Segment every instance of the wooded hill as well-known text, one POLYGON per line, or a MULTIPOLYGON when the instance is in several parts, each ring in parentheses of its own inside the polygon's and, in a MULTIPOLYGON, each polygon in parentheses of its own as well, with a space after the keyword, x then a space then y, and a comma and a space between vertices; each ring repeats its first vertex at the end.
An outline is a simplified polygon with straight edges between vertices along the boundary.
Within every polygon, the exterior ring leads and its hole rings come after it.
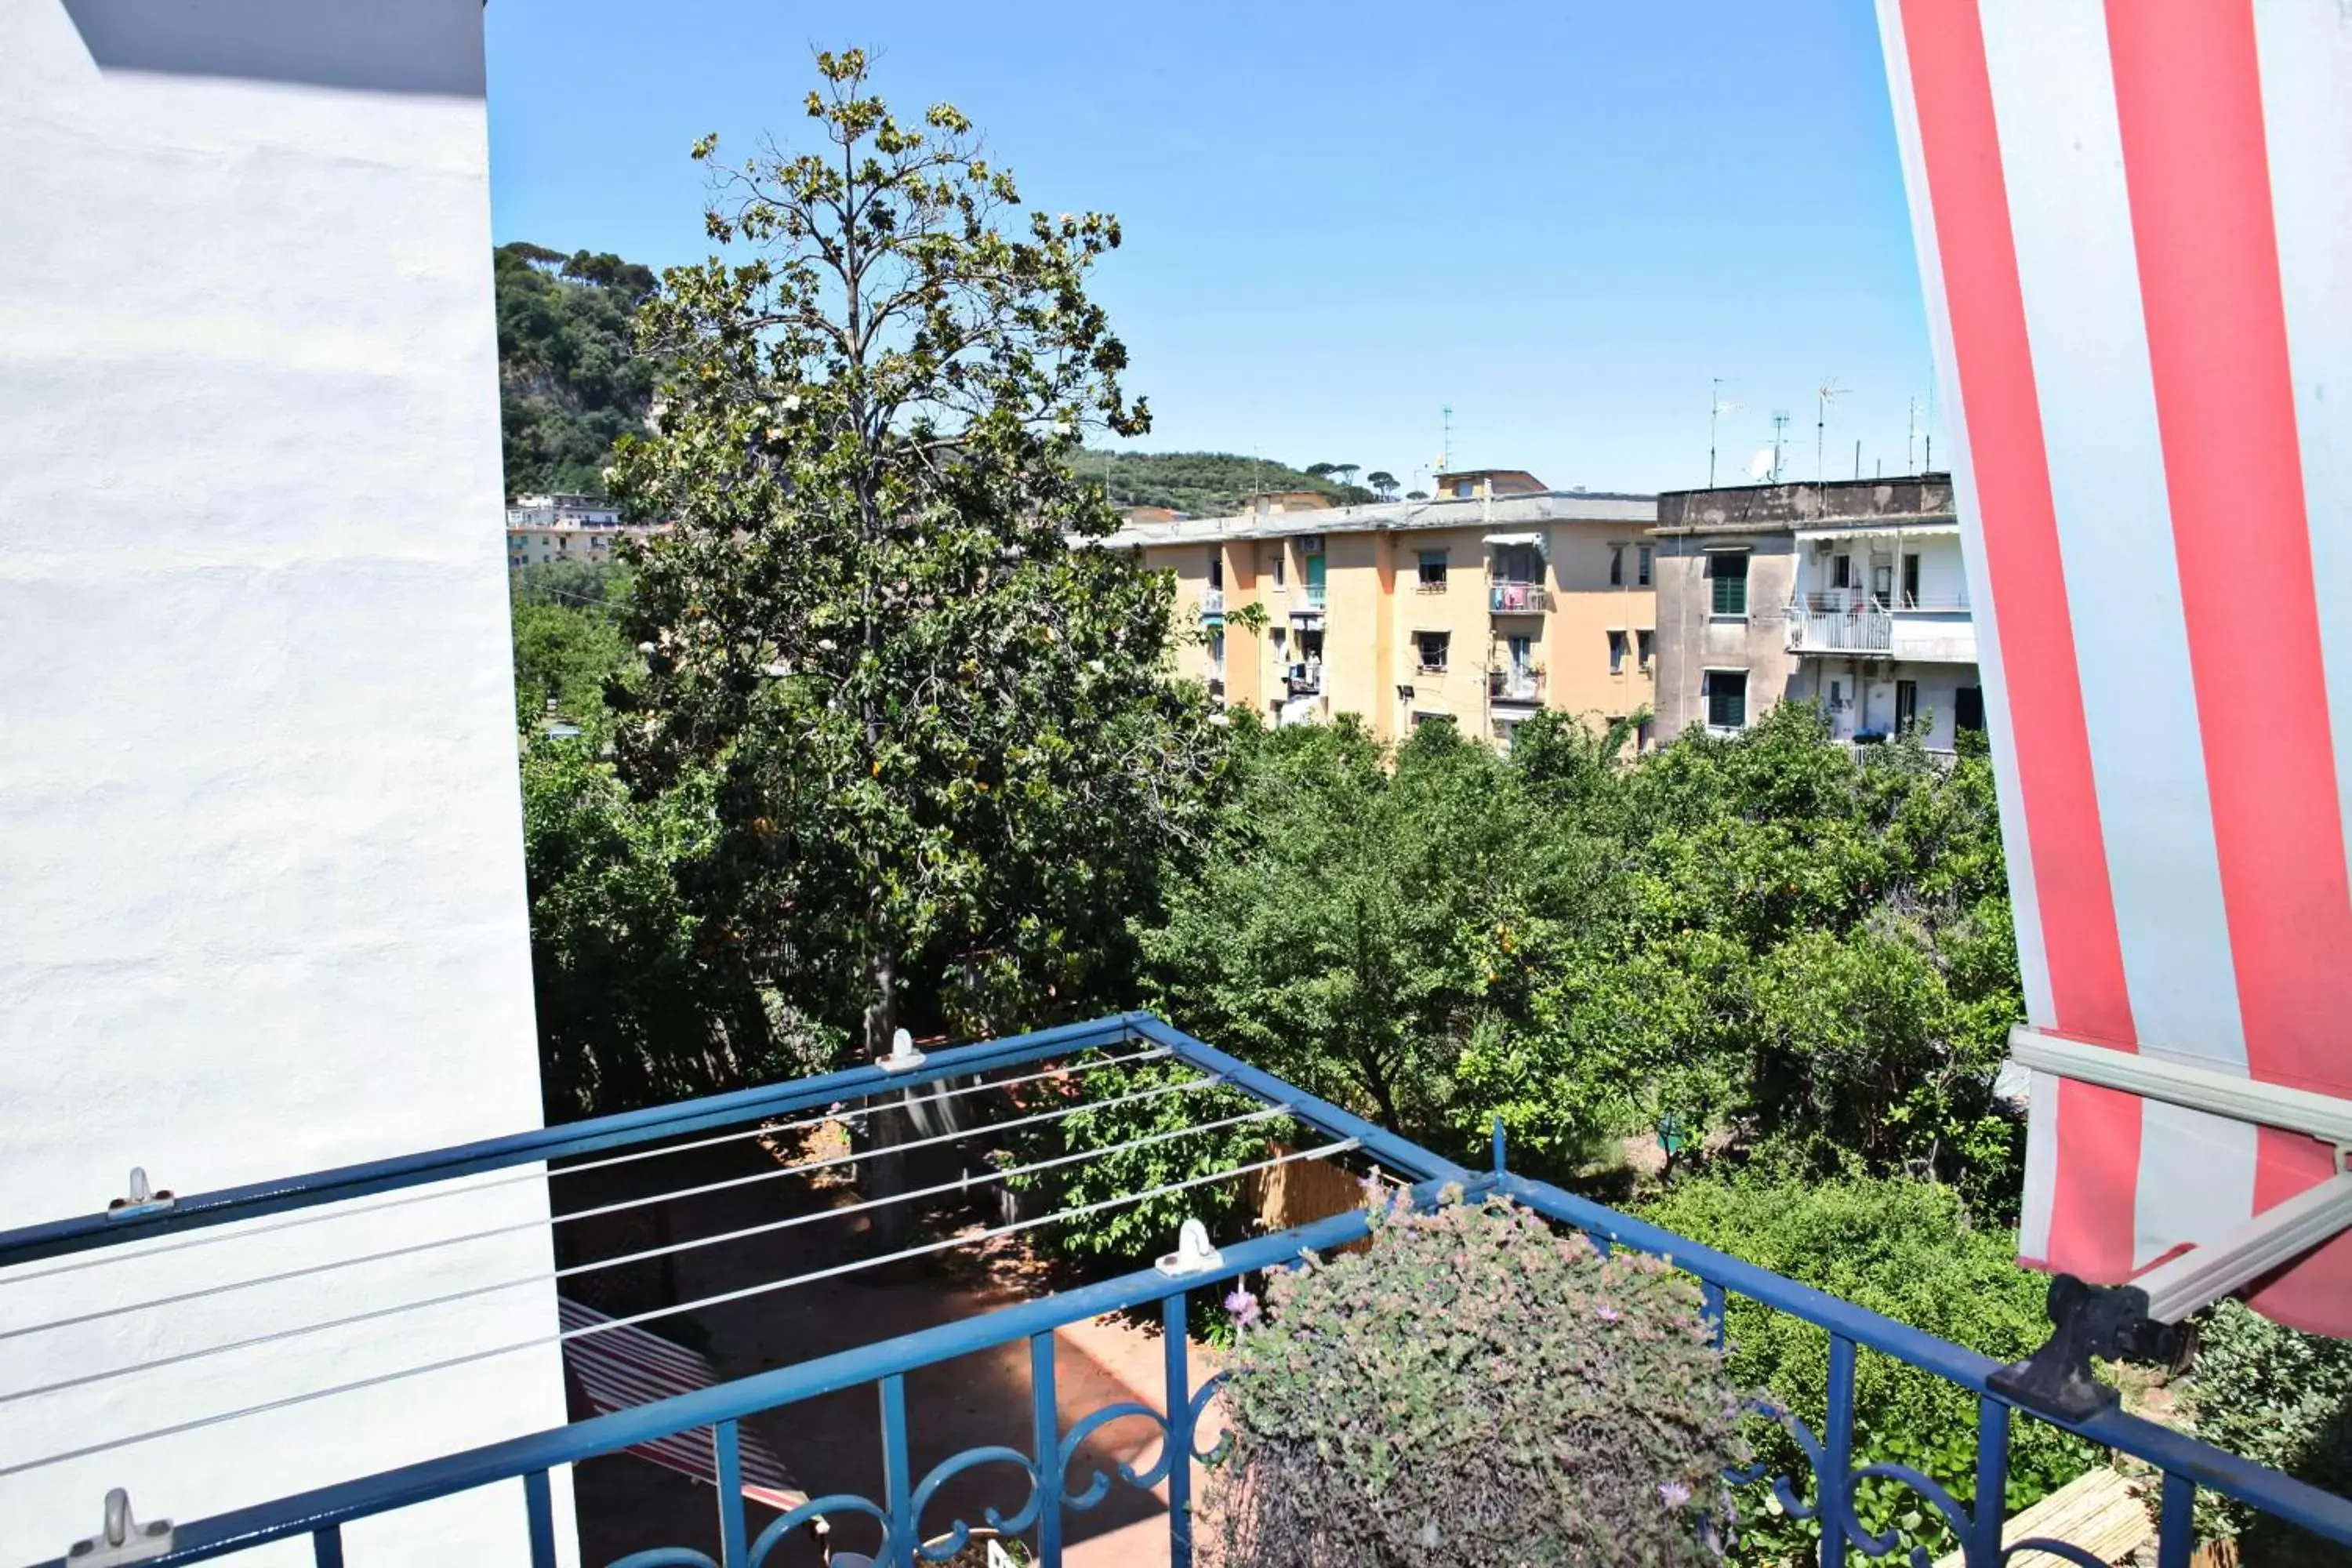
POLYGON ((509 494, 552 490, 601 494, 613 442, 624 432, 642 427, 650 405, 654 366, 635 354, 630 328, 634 311, 657 282, 651 268, 613 256, 581 251, 570 256, 520 241, 498 247, 494 256, 506 489, 509 494))
POLYGON ((1161 506, 1196 516, 1233 515, 1246 510, 1253 495, 1286 491, 1311 491, 1329 497, 1335 504, 1355 504, 1375 500, 1374 492, 1360 485, 1340 485, 1279 462, 1228 453, 1114 453, 1089 449, 1079 461, 1081 477, 1106 480, 1114 506, 1161 506))

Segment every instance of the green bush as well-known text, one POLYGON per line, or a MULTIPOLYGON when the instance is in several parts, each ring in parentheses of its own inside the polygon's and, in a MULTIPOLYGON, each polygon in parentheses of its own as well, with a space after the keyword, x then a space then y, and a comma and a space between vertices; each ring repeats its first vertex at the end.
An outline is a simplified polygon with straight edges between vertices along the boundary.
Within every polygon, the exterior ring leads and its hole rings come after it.
MULTIPOLYGON (((2306 1334, 2273 1322, 2234 1301, 2222 1303, 2199 1327, 2200 1346, 2184 1403, 2199 1436, 2231 1452, 2340 1494, 2352 1495, 2352 1342, 2306 1334)), ((2244 1506, 2208 1491, 2200 1494, 2198 1524, 2200 1536, 2238 1536, 2249 1565, 2352 1564, 2352 1552, 2326 1546, 2264 1519, 2244 1506)))
MULTIPOLYGON (((1258 1103, 1236 1090, 1219 1087, 1145 1096, 1148 1091, 1199 1076, 1188 1066, 1159 1063, 1102 1069, 1021 1086, 1014 1117, 1048 1112, 1076 1102, 1084 1107, 1056 1120, 1011 1128, 998 1157, 1008 1166, 1025 1166, 1067 1154, 1097 1152, 1094 1157, 1007 1179, 1012 1190, 1034 1196, 1041 1210, 1105 1202, 1265 1159, 1269 1138, 1290 1130, 1287 1119, 1272 1118, 1180 1135, 1165 1136, 1257 1110, 1258 1103), (1135 1148, 1120 1146, 1155 1136, 1163 1140, 1135 1148)), ((1214 1238, 1240 1235, 1244 1193, 1240 1181, 1212 1182, 1039 1228, 1033 1233, 1040 1250, 1078 1264, 1124 1271, 1173 1248, 1184 1218, 1200 1217, 1214 1238)))
POLYGON ((1245 1300, 1225 1396, 1234 1447, 1211 1478, 1200 1543, 1209 1563, 1233 1568, 1384 1568, 1396 1564, 1668 1564, 1712 1561, 1728 1502, 1718 1474, 1741 1459, 1739 1405, 1699 1314, 1696 1289, 1662 1264, 1624 1251, 1604 1261, 1580 1235, 1558 1235, 1532 1212, 1493 1199, 1422 1213, 1377 1209, 1369 1249, 1273 1277, 1265 1323, 1253 1327, 1245 1300))
MULTIPOLYGON (((2021 1359, 2046 1339, 2045 1279, 2015 1264, 2013 1233, 1975 1225, 1953 1189, 1907 1178, 1773 1181, 1752 1173, 1738 1179, 1686 1180, 1644 1210, 1645 1217, 1684 1236, 2004 1362, 2021 1359)), ((1866 1350, 1858 1356, 1854 1389, 1853 1462, 1891 1462, 1918 1468, 1966 1505, 1973 1502, 1977 1396, 1934 1375, 1866 1350)), ((1727 1310, 1731 1375, 1740 1386, 1759 1389, 1822 1436, 1826 1408, 1828 1339, 1825 1330, 1736 1297, 1727 1310)), ((2013 1421, 2005 1513, 2022 1509, 2094 1466, 2097 1450, 2028 1417, 2013 1421)), ((1859 1489, 1858 1518, 1871 1531, 1898 1530, 1905 1547, 1922 1545, 1936 1556, 1958 1544, 1936 1511, 1908 1489, 1871 1481, 1859 1489)), ((1780 1562, 1809 1551, 1818 1526, 1780 1514, 1759 1483, 1742 1497, 1738 1556, 1752 1562, 1780 1562)), ((1811 1480, 1801 1453, 1787 1437, 1768 1432, 1758 1438, 1760 1455, 1810 1498, 1811 1480)))

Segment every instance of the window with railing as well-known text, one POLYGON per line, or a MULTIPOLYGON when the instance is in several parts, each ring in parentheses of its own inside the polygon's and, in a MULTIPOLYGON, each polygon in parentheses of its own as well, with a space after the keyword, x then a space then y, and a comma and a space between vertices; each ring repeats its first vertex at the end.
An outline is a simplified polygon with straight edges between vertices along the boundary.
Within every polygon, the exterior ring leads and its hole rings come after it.
POLYGON ((1449 564, 1448 554, 1445 551, 1423 551, 1418 553, 1417 591, 1423 594, 1444 593, 1447 590, 1449 564))
POLYGON ((1450 633, 1444 631, 1417 631, 1412 635, 1415 655, 1415 668, 1418 674, 1442 674, 1446 670, 1450 648, 1450 633))

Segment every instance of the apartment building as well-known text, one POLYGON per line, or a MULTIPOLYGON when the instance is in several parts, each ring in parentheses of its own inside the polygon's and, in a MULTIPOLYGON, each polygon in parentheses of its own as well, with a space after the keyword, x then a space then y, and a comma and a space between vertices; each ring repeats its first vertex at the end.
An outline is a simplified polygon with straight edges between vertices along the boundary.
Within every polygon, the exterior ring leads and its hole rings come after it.
POLYGON ((1377 737, 1390 741, 1434 718, 1452 719, 1465 732, 1507 744, 1517 724, 1546 706, 1601 721, 1641 714, 1652 706, 1655 634, 1651 498, 1543 489, 1472 496, 1127 527, 1106 542, 1175 576, 1179 624, 1199 631, 1179 652, 1180 668, 1231 705, 1250 707, 1278 725, 1357 713, 1377 737))
POLYGON ((1655 539, 1659 626, 1658 730, 1664 740, 1696 723, 1720 732, 1737 731, 1778 700, 1794 698, 1818 701, 1842 740, 1881 740, 1915 725, 1930 749, 1950 750, 1958 731, 1983 728, 1983 699, 1952 490, 1947 475, 1930 474, 1899 479, 1668 492, 1658 497, 1655 539))
POLYGON ((618 509, 596 498, 567 494, 529 494, 516 497, 506 510, 507 554, 509 569, 570 560, 602 563, 614 559, 615 547, 623 537, 643 537, 653 530, 623 525, 618 509))

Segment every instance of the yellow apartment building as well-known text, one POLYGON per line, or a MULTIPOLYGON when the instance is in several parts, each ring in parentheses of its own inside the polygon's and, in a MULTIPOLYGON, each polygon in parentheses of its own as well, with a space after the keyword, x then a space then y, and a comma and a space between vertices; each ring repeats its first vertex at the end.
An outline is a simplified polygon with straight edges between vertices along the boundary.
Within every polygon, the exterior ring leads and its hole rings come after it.
POLYGON ((1228 705, 1249 708, 1276 725, 1357 713, 1381 740, 1396 740, 1432 718, 1452 718, 1465 733, 1507 744, 1518 722, 1546 706, 1601 723, 1653 709, 1656 658, 1653 497, 1542 489, 1510 495, 1476 482, 1469 494, 1426 500, 1296 511, 1266 508, 1248 516, 1133 523, 1104 541, 1174 576, 1179 626, 1193 633, 1178 649, 1180 673, 1202 680, 1228 705))

